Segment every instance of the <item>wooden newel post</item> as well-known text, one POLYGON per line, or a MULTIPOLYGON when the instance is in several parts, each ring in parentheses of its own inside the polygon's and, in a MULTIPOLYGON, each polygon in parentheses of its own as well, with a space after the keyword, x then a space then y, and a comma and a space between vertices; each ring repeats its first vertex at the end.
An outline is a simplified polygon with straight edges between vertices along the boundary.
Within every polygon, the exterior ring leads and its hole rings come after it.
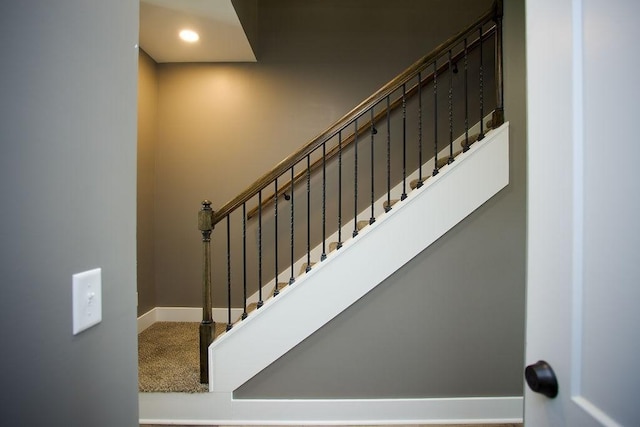
POLYGON ((202 321, 199 328, 200 350, 200 383, 209 383, 208 356, 208 347, 213 342, 214 336, 215 324, 212 318, 212 294, 211 271, 211 253, 210 244, 212 231, 214 227, 213 220, 213 216, 214 212, 211 208, 211 202, 205 199, 202 203, 202 207, 198 214, 198 227, 202 234, 203 250, 203 273, 202 277, 203 293, 203 313, 202 321))

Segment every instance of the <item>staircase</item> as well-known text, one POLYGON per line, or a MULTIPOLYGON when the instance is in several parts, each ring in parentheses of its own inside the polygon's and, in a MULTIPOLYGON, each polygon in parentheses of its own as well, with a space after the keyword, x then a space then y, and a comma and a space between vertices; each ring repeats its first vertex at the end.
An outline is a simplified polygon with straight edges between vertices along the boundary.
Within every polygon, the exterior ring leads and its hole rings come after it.
POLYGON ((143 393, 140 398, 140 414, 149 424, 163 420, 175 424, 342 424, 453 422, 516 422, 522 415, 522 397, 514 396, 451 398, 340 399, 236 399, 233 392, 348 308, 509 184, 509 124, 504 122, 502 95, 502 13, 500 0, 489 11, 406 70, 218 210, 205 203, 198 217, 203 239, 203 320, 200 326, 201 382, 208 382, 210 393, 143 393), (226 302, 225 331, 213 340, 212 283, 216 283, 216 308, 226 302), (493 61, 482 63, 483 52, 495 50, 493 61), (300 222, 300 211, 306 212, 308 222, 300 222), (337 208, 331 210, 329 201, 337 201, 337 208), (212 255, 225 258, 212 263, 212 255), (218 241, 212 238, 215 225, 218 241))
POLYGON ((483 140, 472 145, 468 151, 458 155, 455 162, 442 168, 439 174, 428 179, 423 186, 410 192, 404 201, 394 203, 394 208, 371 225, 362 223, 361 233, 345 242, 340 250, 329 253, 325 261, 317 263, 307 272, 302 268, 294 283, 281 289, 278 295, 267 300, 261 308, 244 320, 238 320, 232 329, 215 340, 209 348, 210 378, 210 391, 230 393, 321 327, 371 290, 507 185, 509 173, 508 142, 508 122, 487 134, 483 140))
POLYGON ((203 320, 200 327, 201 382, 208 382, 212 392, 230 393, 310 335, 388 277, 508 184, 508 125, 504 123, 502 104, 502 5, 498 1, 484 15, 404 71, 221 208, 214 211, 207 200, 198 215, 203 244, 203 320), (227 331, 215 339, 213 335, 211 237, 215 225, 226 226, 226 242, 217 242, 216 254, 226 246, 226 271, 215 270, 216 284, 226 280, 227 331), (489 41, 495 50, 495 63, 488 68, 484 53, 489 41), (489 123, 485 111, 490 103, 489 93, 495 93, 489 123), (258 292, 248 296, 248 284, 258 282, 258 292), (247 248, 255 243, 255 258, 248 259, 247 248), (267 264, 265 254, 270 254, 271 273, 263 274, 267 264), (250 226, 256 231, 256 242, 247 237, 250 226), (312 249, 312 235, 321 236, 319 244, 312 249), (242 246, 241 259, 230 248, 242 246), (384 168, 374 160, 386 156, 384 168), (337 199, 337 209, 327 207, 337 199), (493 67, 490 80, 486 70, 493 67), (247 207, 257 206, 247 214, 247 207), (411 164, 417 169, 408 173, 411 164))

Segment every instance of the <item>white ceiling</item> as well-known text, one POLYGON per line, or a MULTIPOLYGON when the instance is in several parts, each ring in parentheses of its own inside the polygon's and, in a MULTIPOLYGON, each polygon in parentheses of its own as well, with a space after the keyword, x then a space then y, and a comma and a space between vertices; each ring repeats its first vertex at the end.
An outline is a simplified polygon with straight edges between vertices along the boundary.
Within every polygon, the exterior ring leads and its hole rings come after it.
POLYGON ((235 10, 230 0, 140 0, 140 30, 139 39, 140 47, 158 63, 175 62, 255 62, 256 58, 235 10), (177 34, 184 29, 190 29, 198 33, 201 38, 195 43, 188 43, 181 40, 177 34))

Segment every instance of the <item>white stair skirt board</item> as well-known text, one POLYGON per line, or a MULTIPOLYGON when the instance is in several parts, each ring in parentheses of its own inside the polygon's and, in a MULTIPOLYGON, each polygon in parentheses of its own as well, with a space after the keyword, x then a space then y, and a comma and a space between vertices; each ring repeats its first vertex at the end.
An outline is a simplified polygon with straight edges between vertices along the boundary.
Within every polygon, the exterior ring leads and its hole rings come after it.
POLYGON ((213 342, 209 349, 209 376, 210 391, 230 393, 291 349, 359 299, 422 251, 507 185, 509 177, 508 122, 472 146, 469 151, 458 156, 453 164, 443 167, 438 175, 428 180, 422 188, 411 191, 405 201, 371 225, 363 229, 358 236, 345 242, 340 251, 329 254, 326 262, 320 263, 293 284, 283 289, 279 296, 266 301, 264 307, 213 342), (398 245, 387 245, 398 236, 411 236, 398 245), (314 301, 313 310, 308 310, 308 301, 314 301))
MULTIPOLYGON (((202 308, 194 307, 156 307, 137 318, 138 334, 157 322, 202 322, 202 308)), ((212 308, 212 315, 214 322, 227 324, 228 319, 228 310, 225 308, 212 308)), ((237 308, 232 308, 231 313, 233 319, 238 319, 242 314, 243 309, 237 308)))
POLYGON ((186 394, 182 393, 141 393, 139 401, 140 424, 220 425, 320 425, 335 424, 340 425, 413 424, 471 424, 522 423, 523 401, 522 397, 491 397, 412 399, 352 399, 330 400, 240 400, 230 399, 227 393, 186 394))
POLYGON ((420 424, 457 423, 461 424, 522 422, 522 397, 404 399, 270 400, 233 399, 233 391, 356 301, 489 199, 509 183, 508 122, 499 128, 488 133, 485 139, 472 145, 468 152, 460 154, 452 165, 446 166, 419 189, 411 191, 406 200, 344 244, 343 248, 328 255, 328 262, 318 263, 310 272, 282 290, 279 296, 265 301, 265 306, 216 340, 209 348, 211 392, 198 394, 174 393, 140 393, 140 423, 201 425, 232 424, 367 424, 420 424), (412 236, 401 244, 388 249, 386 244, 395 236, 412 236), (313 311, 306 311, 304 301, 315 300, 313 311), (345 277, 350 282, 344 287, 345 277), (253 351, 260 346, 261 352, 253 351))

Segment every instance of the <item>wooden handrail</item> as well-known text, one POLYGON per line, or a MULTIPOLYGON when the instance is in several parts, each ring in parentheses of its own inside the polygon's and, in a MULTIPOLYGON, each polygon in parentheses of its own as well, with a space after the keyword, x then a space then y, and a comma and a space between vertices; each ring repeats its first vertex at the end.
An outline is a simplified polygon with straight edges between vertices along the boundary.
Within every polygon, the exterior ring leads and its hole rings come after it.
MULTIPOLYGON (((375 115, 373 119, 373 127, 387 116, 387 111, 392 112, 402 105, 402 96, 400 96, 386 107, 375 115)), ((276 193, 263 197, 262 208, 267 207, 273 203, 275 198, 274 195, 278 197, 290 191, 291 187, 291 179, 280 186, 276 193)), ((309 167, 310 172, 313 172, 321 167, 323 162, 329 161, 337 155, 340 150, 338 146, 335 146, 328 151, 324 157, 316 160, 309 167)), ((422 81, 412 86, 405 94, 405 99, 409 99, 417 94, 419 85, 424 87, 433 81, 434 76, 434 72, 430 72, 422 81)), ((341 149, 343 150, 355 141, 355 131, 346 138, 342 140, 341 149)), ((372 121, 370 119, 358 128, 357 135, 363 135, 365 131, 370 130, 372 125, 372 121)), ((293 181, 294 186, 306 177, 307 171, 306 169, 296 174, 293 181)), ((455 64, 464 58, 464 49, 452 56, 452 64, 455 64)), ((480 42, 480 37, 478 37, 467 45, 467 52, 477 48, 480 42)), ((494 34, 496 30, 495 24, 483 33, 482 38, 484 40, 494 34)), ((247 220, 252 218, 259 212, 259 206, 256 206, 247 212, 247 220)), ((438 75, 449 69, 448 61, 438 67, 437 71, 438 75)))
POLYGON ((422 57, 408 68, 346 114, 327 129, 295 152, 284 159, 271 170, 258 179, 246 189, 224 205, 214 213, 213 224, 215 225, 236 209, 251 199, 260 191, 322 145, 348 126, 356 119, 412 79, 445 52, 453 48, 463 39, 480 26, 494 19, 500 13, 497 1, 493 7, 488 10, 475 21, 456 34, 445 41, 428 54, 422 57))

